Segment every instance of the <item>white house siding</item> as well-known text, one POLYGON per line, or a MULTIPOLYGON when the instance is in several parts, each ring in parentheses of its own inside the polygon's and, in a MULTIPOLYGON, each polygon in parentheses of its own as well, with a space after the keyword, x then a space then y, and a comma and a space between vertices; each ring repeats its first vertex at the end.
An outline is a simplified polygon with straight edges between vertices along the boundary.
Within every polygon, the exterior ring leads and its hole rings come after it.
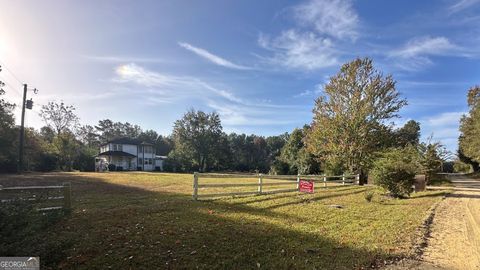
POLYGON ((137 147, 138 146, 134 145, 123 144, 123 152, 125 152, 136 156, 137 154, 137 147))
MULTIPOLYGON (((156 168, 154 166, 155 158, 155 154, 153 153, 147 153, 139 152, 138 155, 139 158, 143 159, 143 162, 146 163, 145 160, 147 159, 151 159, 152 163, 153 164, 144 164, 143 170, 146 171, 152 171, 156 168)), ((141 163, 139 166, 142 167, 141 163)))

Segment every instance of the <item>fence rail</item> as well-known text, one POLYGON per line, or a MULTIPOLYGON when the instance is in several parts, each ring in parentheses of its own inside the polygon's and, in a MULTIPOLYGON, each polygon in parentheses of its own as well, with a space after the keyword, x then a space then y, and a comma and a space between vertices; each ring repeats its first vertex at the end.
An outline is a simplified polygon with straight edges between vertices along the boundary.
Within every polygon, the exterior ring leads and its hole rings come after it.
POLYGON ((4 199, 0 200, 0 203, 6 203, 14 201, 25 201, 29 202, 48 201, 63 201, 62 206, 58 205, 54 206, 39 208, 36 210, 41 211, 46 211, 64 209, 71 209, 71 183, 64 183, 63 185, 51 186, 26 186, 8 187, 4 187, 0 185, 0 194, 11 191, 33 191, 35 192, 53 190, 61 191, 62 195, 60 196, 34 197, 19 197, 11 199, 4 199))
POLYGON ((223 174, 201 173, 195 172, 193 176, 193 200, 197 200, 200 198, 207 198, 229 196, 258 195, 281 193, 298 191, 300 180, 307 180, 312 181, 315 183, 323 183, 323 187, 327 189, 327 183, 341 183, 342 185, 351 184, 358 184, 359 179, 359 175, 334 175, 330 176, 326 175, 274 175, 252 174, 223 174), (250 179, 258 179, 258 183, 219 183, 199 184, 199 178, 210 178, 214 179, 223 178, 250 179), (199 189, 218 188, 228 188, 230 187, 257 187, 257 191, 241 191, 235 192, 215 193, 199 194, 199 189), (264 191, 262 187, 278 186, 282 185, 295 185, 295 188, 287 189, 280 189, 264 191), (264 183, 264 180, 268 180, 289 181, 287 182, 276 182, 264 183))

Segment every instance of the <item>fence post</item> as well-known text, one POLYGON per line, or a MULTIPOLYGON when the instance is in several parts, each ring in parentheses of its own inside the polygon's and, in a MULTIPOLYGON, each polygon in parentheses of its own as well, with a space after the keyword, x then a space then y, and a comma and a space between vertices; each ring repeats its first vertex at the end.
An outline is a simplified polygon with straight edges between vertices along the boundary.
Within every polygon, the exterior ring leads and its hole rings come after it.
POLYGON ((262 194, 263 177, 263 175, 261 174, 259 174, 258 183, 258 193, 261 194, 262 194))
POLYGON ((70 209, 71 207, 71 186, 70 182, 65 182, 67 183, 63 183, 63 190, 64 204, 64 208, 66 209, 70 209))
POLYGON ((297 182, 296 186, 296 189, 299 190, 300 175, 301 174, 297 174, 296 184, 297 182))
POLYGON ((355 179, 355 184, 358 185, 359 185, 360 181, 360 174, 356 174, 355 179))
POLYGON ((327 179, 326 175, 324 175, 323 180, 324 184, 324 188, 327 188, 327 179))
POLYGON ((193 194, 192 196, 194 201, 195 199, 195 202, 198 198, 198 173, 196 172, 194 172, 193 185, 193 194))
POLYGON ((345 173, 343 173, 342 176, 342 185, 345 185, 345 173))

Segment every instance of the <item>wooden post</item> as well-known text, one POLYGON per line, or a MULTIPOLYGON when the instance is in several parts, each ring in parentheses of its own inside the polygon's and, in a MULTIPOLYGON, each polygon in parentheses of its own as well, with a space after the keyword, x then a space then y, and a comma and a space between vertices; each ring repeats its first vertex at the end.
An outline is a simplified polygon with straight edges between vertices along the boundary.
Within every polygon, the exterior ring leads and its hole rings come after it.
POLYGON ((342 185, 345 185, 345 173, 343 173, 342 176, 342 185))
POLYGON ((297 174, 296 185, 296 189, 299 190, 300 175, 301 174, 297 174))
POLYGON ((63 184, 63 189, 64 205, 64 209, 71 209, 71 186, 70 182, 67 182, 63 184))
POLYGON ((324 175, 323 179, 324 183, 324 188, 327 188, 327 177, 324 175))
POLYGON ((261 194, 262 194, 263 177, 263 175, 261 174, 259 174, 258 183, 258 193, 261 194))
POLYGON ((355 184, 358 185, 360 184, 360 174, 357 174, 355 177, 355 184))
POLYGON ((195 202, 198 198, 198 173, 196 172, 194 172, 193 187, 193 200, 195 200, 195 202))

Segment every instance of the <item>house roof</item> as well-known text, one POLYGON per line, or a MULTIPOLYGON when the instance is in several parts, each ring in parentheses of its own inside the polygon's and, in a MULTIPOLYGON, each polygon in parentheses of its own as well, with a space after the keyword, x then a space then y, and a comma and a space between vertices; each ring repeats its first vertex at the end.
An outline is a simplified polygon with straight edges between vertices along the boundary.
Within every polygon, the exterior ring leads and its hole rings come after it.
MULTIPOLYGON (((116 138, 108 141, 106 144, 111 143, 118 144, 122 144, 139 145, 154 145, 151 143, 147 142, 136 139, 134 139, 126 137, 119 137, 121 138, 116 138)), ((103 145, 105 145, 104 143, 103 145)))
POLYGON ((121 151, 108 151, 100 153, 96 156, 122 156, 131 157, 135 157, 135 155, 121 151))

